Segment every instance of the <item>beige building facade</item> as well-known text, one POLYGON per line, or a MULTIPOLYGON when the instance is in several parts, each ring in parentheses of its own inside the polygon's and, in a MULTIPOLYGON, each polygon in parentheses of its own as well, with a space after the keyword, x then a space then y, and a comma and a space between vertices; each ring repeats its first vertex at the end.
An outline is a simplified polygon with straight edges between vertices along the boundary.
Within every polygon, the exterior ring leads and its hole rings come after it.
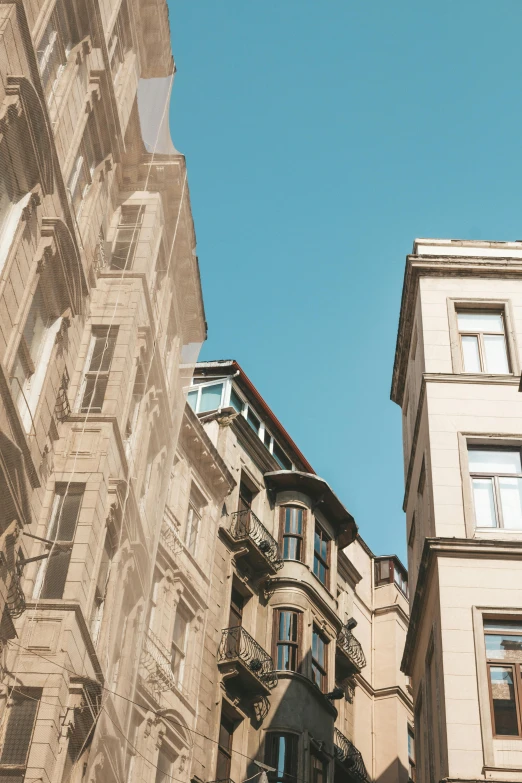
POLYGON ((419 783, 446 781, 522 781, 522 726, 521 722, 522 598, 520 591, 522 539, 521 398, 519 394, 522 285, 522 243, 418 239, 407 259, 391 397, 402 409, 406 488, 404 502, 407 519, 411 615, 402 670, 412 677, 416 729, 417 777, 419 783))

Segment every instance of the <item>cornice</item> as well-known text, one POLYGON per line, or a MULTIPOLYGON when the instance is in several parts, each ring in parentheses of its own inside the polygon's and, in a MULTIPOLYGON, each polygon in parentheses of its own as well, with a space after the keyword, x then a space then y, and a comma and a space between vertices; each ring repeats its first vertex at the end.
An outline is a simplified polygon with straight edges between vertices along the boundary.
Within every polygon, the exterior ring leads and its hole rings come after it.
POLYGON ((373 610, 373 616, 377 616, 392 613, 396 613, 402 619, 407 627, 409 623, 409 616, 399 604, 391 604, 381 607, 379 607, 373 610))
POLYGON ((478 256, 427 256, 407 255, 397 336, 391 391, 391 399, 402 407, 407 366, 411 343, 413 319, 420 277, 424 276, 437 277, 472 277, 514 279, 522 277, 522 260, 507 256, 499 258, 485 258, 478 256))
POLYGON ((338 550, 338 574, 342 576, 345 580, 350 582, 354 588, 362 579, 362 576, 347 556, 344 554, 343 550, 338 550))
POLYGON ((201 421, 186 402, 180 436, 181 446, 194 462, 203 480, 212 490, 215 497, 224 498, 235 487, 236 482, 221 456, 207 434, 201 421), (222 487, 220 492, 215 480, 222 487), (213 471, 216 475, 212 475, 213 471))
POLYGON ((420 563, 414 599, 412 605, 401 668, 405 674, 411 676, 412 663, 415 656, 419 630, 425 611, 428 598, 430 578, 436 563, 439 557, 491 558, 498 559, 522 559, 522 541, 513 541, 485 539, 426 538, 420 563))
POLYGON ((399 686, 390 686, 383 688, 373 688, 370 683, 366 680, 362 674, 356 674, 354 677, 355 682, 364 690, 367 695, 376 700, 385 698, 398 697, 410 711, 413 711, 413 703, 412 698, 408 696, 406 692, 399 686))

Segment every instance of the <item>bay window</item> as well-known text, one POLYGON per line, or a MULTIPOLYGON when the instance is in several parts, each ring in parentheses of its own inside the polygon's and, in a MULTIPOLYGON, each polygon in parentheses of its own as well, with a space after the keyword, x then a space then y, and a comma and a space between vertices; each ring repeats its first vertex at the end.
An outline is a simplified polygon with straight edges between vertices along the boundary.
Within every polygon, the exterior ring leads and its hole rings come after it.
POLYGON ((84 413, 101 413, 109 378, 110 369, 115 349, 118 331, 118 327, 97 326, 92 328, 91 337, 87 354, 86 365, 80 396, 81 400, 80 411, 84 413))
POLYGON ((145 207, 142 205, 123 205, 120 211, 120 215, 113 247, 111 258, 111 269, 127 270, 132 268, 133 262, 139 239, 145 213, 145 207))
POLYGON ((501 528, 515 530, 522 530, 522 469, 520 448, 490 448, 469 446, 468 451, 468 459, 472 488, 476 528, 501 528))
POLYGON ((283 559, 301 561, 303 556, 304 542, 304 530, 306 522, 306 512, 303 508, 295 506, 281 506, 281 513, 282 518, 281 525, 281 534, 283 555, 283 559))
POLYGON ((522 642, 522 621, 508 620, 488 620, 484 619, 484 629, 493 730, 494 737, 518 737, 522 736, 521 715, 521 708, 522 690, 521 686, 522 642))
POLYGON ((314 626, 312 637, 312 679, 317 686, 324 692, 327 688, 327 656, 328 644, 324 637, 316 626, 314 626))
POLYGON ((275 619, 274 628, 276 669, 282 671, 298 671, 299 659, 300 630, 302 614, 296 611, 287 609, 276 609, 274 619, 275 619))
POLYGON ((328 587, 329 577, 329 567, 330 545, 330 541, 324 530, 316 523, 315 529, 314 542, 314 555, 313 572, 322 584, 328 587))
POLYGON ((297 779, 298 755, 298 736, 294 734, 269 732, 266 736, 265 753, 265 761, 267 765, 275 768, 275 772, 268 772, 268 778, 271 783, 295 783, 297 779))
POLYGON ((465 372, 478 373, 488 373, 509 374, 510 370, 505 333, 505 323, 504 312, 487 310, 480 311, 462 310, 457 312, 457 320, 460 339, 463 366, 465 372))
POLYGON ((89 116, 73 167, 70 174, 67 185, 69 194, 75 213, 79 215, 85 197, 92 182, 92 176, 96 167, 101 160, 102 156, 99 131, 95 116, 92 111, 89 116))

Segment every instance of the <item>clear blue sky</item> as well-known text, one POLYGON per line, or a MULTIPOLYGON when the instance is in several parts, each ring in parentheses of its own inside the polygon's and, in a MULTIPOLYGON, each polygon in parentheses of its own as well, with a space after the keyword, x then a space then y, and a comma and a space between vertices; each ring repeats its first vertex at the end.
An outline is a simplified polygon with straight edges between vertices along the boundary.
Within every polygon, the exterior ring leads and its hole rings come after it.
POLYGON ((400 410, 388 400, 405 259, 416 236, 510 240, 522 238, 522 58, 519 36, 522 25, 521 0, 399 0, 169 0, 174 51, 178 69, 171 108, 171 125, 175 146, 186 155, 209 332, 201 359, 236 358, 317 471, 330 484, 356 518, 363 537, 377 554, 396 552, 404 558, 403 477, 400 410))

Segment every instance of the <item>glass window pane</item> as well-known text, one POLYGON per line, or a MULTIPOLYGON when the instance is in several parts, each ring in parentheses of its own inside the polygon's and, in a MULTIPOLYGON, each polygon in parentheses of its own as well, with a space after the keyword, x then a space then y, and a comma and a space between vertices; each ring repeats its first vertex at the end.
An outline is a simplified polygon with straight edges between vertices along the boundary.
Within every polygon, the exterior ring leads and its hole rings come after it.
POLYGON ((486 651, 488 659, 503 660, 514 662, 522 662, 522 636, 503 634, 485 634, 486 651))
POLYGON ((197 398, 198 392, 197 390, 193 390, 189 392, 188 391, 187 400, 191 408, 195 411, 196 409, 197 398))
POLYGON ((522 529, 522 479, 516 478, 500 478, 499 483, 501 499, 503 523, 504 527, 508 529, 522 529))
POLYGON ((475 521, 477 527, 496 527, 497 523, 493 492, 493 483, 491 479, 473 479, 473 491, 475 511, 475 521))
POLYGON ((518 727, 513 676, 513 672, 511 668, 495 667, 490 667, 490 674, 493 710, 494 730, 496 735, 507 736, 518 736, 518 727))
POLYGON ((260 421, 257 417, 249 406, 247 413, 247 421, 256 434, 260 433, 259 432, 260 426, 260 421))
POLYGON ((285 536, 283 543, 283 559, 288 560, 300 560, 300 555, 301 543, 300 539, 294 538, 295 537, 285 536))
POLYGON ((285 518, 285 533, 292 533, 301 535, 302 531, 302 509, 299 509, 291 507, 286 509, 285 518))
POLYGON ((522 633, 522 621, 514 621, 492 620, 484 620, 484 630, 498 630, 502 631, 506 633, 515 632, 522 633))
POLYGON ((237 412, 241 412, 243 408, 243 403, 233 388, 230 395, 230 406, 234 408, 237 412))
POLYGON ((273 454, 274 458, 279 465, 283 470, 292 470, 292 463, 283 451, 274 438, 273 443, 273 454))
POLYGON ((520 450, 515 450, 503 449, 498 451, 492 450, 471 448, 468 450, 469 468, 471 473, 478 472, 492 474, 516 474, 522 473, 520 450))
POLYGON ((215 410, 220 407, 223 387, 222 383, 206 387, 202 387, 200 403, 198 412, 205 412, 215 410))
POLYGON ((56 599, 61 599, 63 596, 72 550, 60 550, 54 549, 49 558, 42 589, 40 596, 41 598, 56 599))
POLYGON ((491 373, 509 374, 509 365, 508 365, 506 345, 505 339, 503 335, 489 335, 484 335, 485 362, 486 366, 485 371, 491 373))
POLYGON ((465 372, 481 372, 478 338, 474 336, 463 335, 461 338, 464 368, 465 372))
POLYGON ((464 332, 489 332, 504 333, 502 313, 486 312, 477 313, 462 311, 457 314, 459 331, 464 332))
MULTIPOLYGON (((12 697, 12 703, 8 710, 7 724, 0 759, 0 763, 8 765, 25 765, 31 741, 34 725, 40 700, 33 695, 27 695, 15 692, 12 697)), ((18 779, 13 777, 13 783, 18 779)))

